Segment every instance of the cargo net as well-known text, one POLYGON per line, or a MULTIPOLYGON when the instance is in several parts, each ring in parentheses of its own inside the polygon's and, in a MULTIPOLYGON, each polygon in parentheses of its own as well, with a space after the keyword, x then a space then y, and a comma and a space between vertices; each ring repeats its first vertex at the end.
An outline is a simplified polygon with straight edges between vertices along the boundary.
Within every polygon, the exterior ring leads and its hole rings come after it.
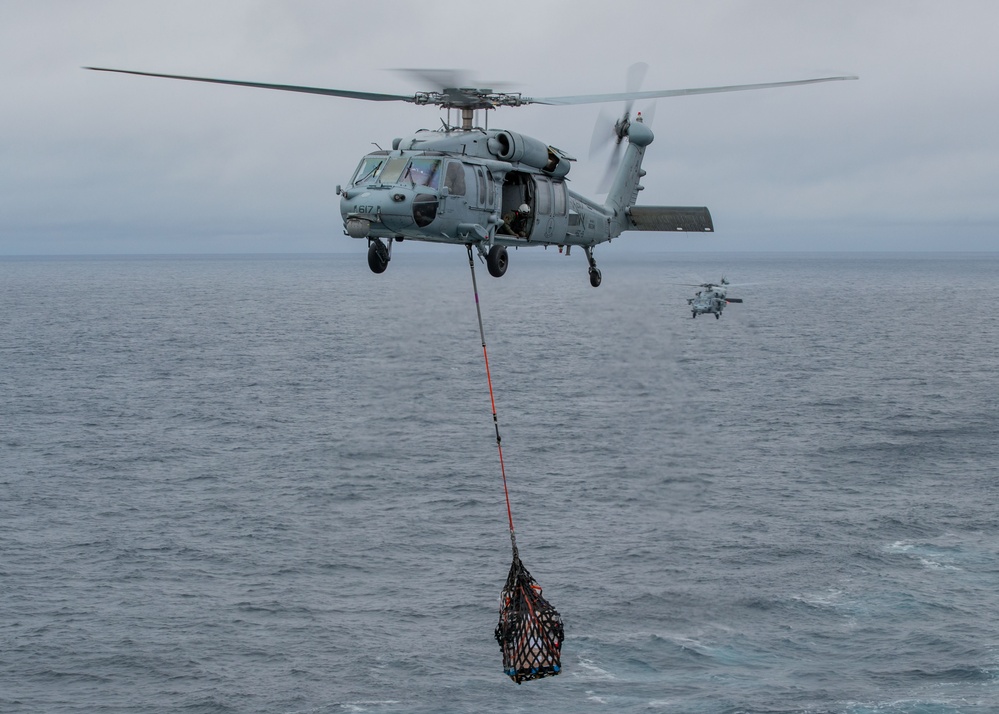
POLYGON ((559 613, 542 595, 542 590, 522 563, 515 549, 510 572, 500 597, 500 619, 494 633, 502 652, 504 671, 517 683, 560 674, 560 654, 563 637, 563 625, 559 613))

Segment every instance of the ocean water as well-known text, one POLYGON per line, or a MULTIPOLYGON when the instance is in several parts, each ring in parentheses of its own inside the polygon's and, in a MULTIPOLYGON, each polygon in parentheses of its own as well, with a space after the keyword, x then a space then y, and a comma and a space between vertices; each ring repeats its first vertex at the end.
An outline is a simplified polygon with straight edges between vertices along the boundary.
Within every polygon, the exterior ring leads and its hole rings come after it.
POLYGON ((613 246, 597 251, 604 285, 590 288, 582 255, 515 251, 504 279, 476 271, 520 555, 566 622, 562 675, 517 686, 504 676, 493 628, 510 558, 509 531, 466 253, 403 243, 385 275, 370 274, 363 255, 5 258, 0 260, 0 707, 4 713, 219 712, 259 713, 602 712, 926 714, 999 711, 999 367, 999 254, 638 254, 613 246), (717 281, 724 273, 745 303, 729 305, 721 319, 689 319, 687 283, 717 281))

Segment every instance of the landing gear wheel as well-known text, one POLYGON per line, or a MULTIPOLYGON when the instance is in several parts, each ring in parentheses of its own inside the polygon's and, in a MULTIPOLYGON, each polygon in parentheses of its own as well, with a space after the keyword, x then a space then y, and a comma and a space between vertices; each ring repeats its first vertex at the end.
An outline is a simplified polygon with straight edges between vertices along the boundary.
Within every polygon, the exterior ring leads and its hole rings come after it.
POLYGON ((390 258, 388 249, 380 240, 374 239, 369 243, 368 256, 368 265, 372 272, 378 274, 382 273, 386 270, 390 258))
POLYGON ((720 319, 720 313, 715 313, 715 315, 716 319, 720 319))
POLYGON ((593 288, 598 287, 601 283, 602 278, 600 270, 596 266, 596 262, 593 256, 593 250, 592 246, 586 246, 584 249, 589 267, 589 273, 590 283, 593 288))
POLYGON ((507 249, 503 246, 495 245, 489 249, 486 259, 487 267, 490 275, 497 278, 501 277, 505 274, 509 262, 507 249))
POLYGON ((692 312, 692 319, 696 319, 697 315, 696 311, 694 312, 692 312))

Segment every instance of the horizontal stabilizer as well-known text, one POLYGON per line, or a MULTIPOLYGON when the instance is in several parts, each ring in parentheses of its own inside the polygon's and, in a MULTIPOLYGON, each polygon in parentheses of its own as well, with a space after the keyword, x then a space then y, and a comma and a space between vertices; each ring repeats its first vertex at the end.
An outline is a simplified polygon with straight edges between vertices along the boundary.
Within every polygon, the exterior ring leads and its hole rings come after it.
POLYGON ((743 299, 739 298, 726 298, 726 302, 731 303, 743 303, 743 299))
POLYGON ((631 206, 627 210, 629 229, 640 231, 699 232, 713 232, 713 223, 707 207, 638 206, 631 206))

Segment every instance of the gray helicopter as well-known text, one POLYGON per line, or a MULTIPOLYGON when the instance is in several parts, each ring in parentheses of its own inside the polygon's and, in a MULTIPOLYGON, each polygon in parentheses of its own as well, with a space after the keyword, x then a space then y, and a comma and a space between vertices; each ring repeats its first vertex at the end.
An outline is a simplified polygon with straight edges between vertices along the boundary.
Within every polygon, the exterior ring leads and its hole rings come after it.
POLYGON ((592 254, 595 246, 619 236, 623 231, 713 232, 713 222, 707 207, 635 205, 645 171, 640 166, 654 135, 640 114, 631 119, 633 101, 688 95, 772 88, 858 78, 838 76, 768 83, 652 91, 636 91, 647 65, 638 64, 629 69, 628 91, 622 93, 534 98, 512 93, 461 86, 457 72, 412 69, 417 76, 442 88, 419 92, 411 96, 165 74, 86 66, 90 70, 342 97, 379 102, 395 101, 446 108, 448 118, 440 130, 423 130, 394 140, 390 150, 376 150, 363 157, 346 186, 337 186, 345 235, 368 242, 368 265, 375 274, 386 271, 394 243, 411 240, 474 246, 494 278, 506 274, 509 247, 556 246, 568 255, 573 246, 580 246, 587 257, 591 286, 600 286, 601 273, 592 254), (565 181, 575 158, 545 142, 510 130, 488 129, 488 110, 529 105, 571 105, 625 101, 625 111, 604 138, 614 143, 606 200, 600 203, 569 190, 565 181), (477 110, 485 113, 485 128, 474 125, 477 110), (460 113, 460 126, 450 126, 451 109, 460 113))
POLYGON ((742 298, 727 298, 727 291, 730 285, 723 276, 719 284, 706 283, 695 286, 700 288, 693 298, 688 298, 687 303, 691 306, 692 318, 696 318, 700 314, 714 314, 715 318, 719 320, 726 305, 730 303, 743 303, 742 298))

